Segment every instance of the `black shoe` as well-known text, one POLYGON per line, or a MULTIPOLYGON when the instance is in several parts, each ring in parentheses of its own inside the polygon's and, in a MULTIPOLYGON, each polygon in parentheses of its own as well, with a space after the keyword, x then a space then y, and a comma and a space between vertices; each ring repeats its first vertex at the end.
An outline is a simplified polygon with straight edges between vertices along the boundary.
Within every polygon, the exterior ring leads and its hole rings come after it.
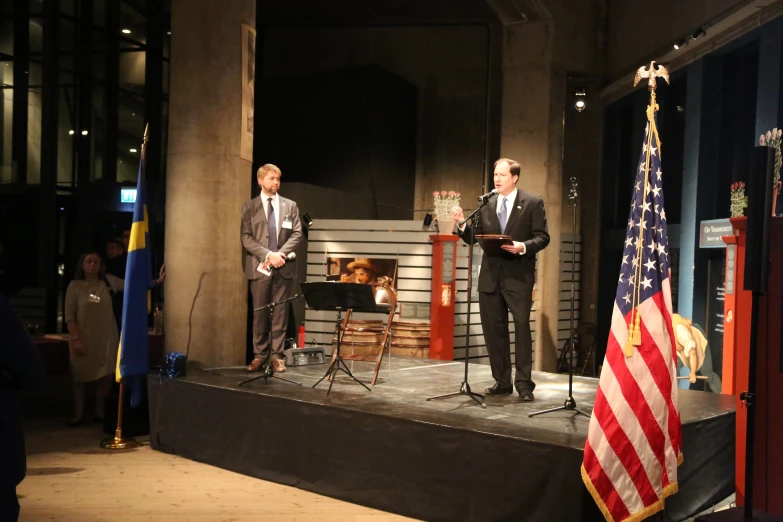
POLYGON ((533 392, 527 389, 519 390, 519 398, 524 402, 530 402, 534 401, 534 396, 533 392))
POLYGON ((513 393, 513 386, 506 386, 508 387, 501 386, 498 382, 494 386, 485 390, 485 394, 492 396, 509 395, 513 393))

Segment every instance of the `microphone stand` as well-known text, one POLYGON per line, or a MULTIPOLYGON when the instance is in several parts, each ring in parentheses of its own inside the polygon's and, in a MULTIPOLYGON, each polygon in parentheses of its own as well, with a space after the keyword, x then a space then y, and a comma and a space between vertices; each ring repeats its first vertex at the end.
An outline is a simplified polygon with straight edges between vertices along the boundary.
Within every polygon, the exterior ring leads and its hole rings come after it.
POLYGON ((563 406, 535 412, 529 414, 529 417, 560 411, 573 411, 588 418, 591 416, 584 411, 577 408, 576 402, 572 395, 574 370, 575 332, 574 326, 575 310, 575 248, 576 226, 576 212, 578 196, 576 177, 570 177, 571 187, 568 198, 568 207, 572 209, 573 218, 572 239, 571 273, 570 320, 570 335, 569 339, 570 349, 569 380, 568 396, 565 401, 563 406))
POLYGON ((264 378, 265 384, 269 378, 273 378, 301 386, 301 383, 274 375, 272 367, 272 328, 274 308, 279 305, 283 305, 289 302, 304 297, 300 293, 293 296, 277 302, 273 302, 266 305, 254 309, 254 313, 265 309, 269 309, 269 329, 268 333, 269 337, 268 348, 269 352, 264 366, 260 375, 241 381, 239 386, 264 378))
POLYGON ((469 245, 468 266, 467 305, 467 316, 466 325, 465 348, 464 378, 459 391, 447 394, 426 398, 427 401, 463 395, 467 395, 484 409, 486 405, 483 401, 484 395, 472 392, 468 380, 470 332, 470 322, 472 295, 472 271, 473 263, 472 263, 475 238, 476 223, 478 219, 477 213, 488 203, 489 197, 482 197, 480 205, 466 218, 458 224, 459 228, 471 219, 471 241, 469 245))

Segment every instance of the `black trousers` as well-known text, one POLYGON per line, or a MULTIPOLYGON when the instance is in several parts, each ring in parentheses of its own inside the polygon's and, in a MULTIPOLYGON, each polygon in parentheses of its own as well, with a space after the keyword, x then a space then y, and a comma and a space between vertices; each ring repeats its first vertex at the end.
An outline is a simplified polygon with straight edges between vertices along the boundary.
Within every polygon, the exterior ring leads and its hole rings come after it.
POLYGON ((10 480, 0 480, 0 520, 4 521, 17 522, 20 510, 16 492, 16 486, 10 480))
MULTIPOLYGON (((272 319, 272 328, 270 334, 269 319, 269 309, 253 312, 253 343, 254 359, 260 359, 264 365, 269 352, 269 346, 271 341, 271 351, 273 358, 284 359, 285 338, 288 322, 288 303, 275 307, 272 319)), ((278 271, 274 270, 272 276, 250 281, 251 292, 253 300, 253 309, 290 297, 291 290, 293 286, 293 280, 281 277, 278 271)))
POLYGON ((532 339, 530 325, 530 313, 532 306, 532 286, 521 285, 515 280, 516 284, 507 286, 500 282, 493 293, 479 292, 480 315, 491 366, 493 378, 502 386, 506 387, 511 385, 510 337, 509 333, 508 312, 510 311, 514 319, 515 331, 515 361, 516 371, 514 385, 518 391, 525 390, 533 391, 535 384, 532 380, 532 339))

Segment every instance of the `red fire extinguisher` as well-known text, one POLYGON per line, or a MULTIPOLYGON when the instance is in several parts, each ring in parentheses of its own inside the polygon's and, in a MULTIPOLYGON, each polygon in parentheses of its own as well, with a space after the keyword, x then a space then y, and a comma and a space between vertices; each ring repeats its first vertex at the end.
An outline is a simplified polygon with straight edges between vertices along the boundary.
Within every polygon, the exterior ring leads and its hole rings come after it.
POLYGON ((298 331, 298 346, 302 349, 305 345, 305 329, 304 324, 303 324, 299 326, 298 331))

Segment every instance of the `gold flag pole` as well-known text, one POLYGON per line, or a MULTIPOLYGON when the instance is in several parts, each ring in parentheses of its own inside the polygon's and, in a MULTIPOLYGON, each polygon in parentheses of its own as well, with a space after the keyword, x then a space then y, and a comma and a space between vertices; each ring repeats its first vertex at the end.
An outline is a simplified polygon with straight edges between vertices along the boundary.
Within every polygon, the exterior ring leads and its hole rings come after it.
POLYGON ((101 447, 105 449, 128 449, 140 446, 139 442, 132 438, 123 438, 122 431, 123 410, 124 384, 122 380, 120 382, 118 407, 117 424, 114 437, 112 438, 106 439, 101 442, 101 447))
MULTIPOLYGON (((644 221, 644 201, 650 190, 650 164, 653 151, 653 136, 658 146, 658 157, 661 157, 661 145, 655 120, 655 113, 659 108, 656 101, 656 91, 657 85, 656 78, 661 78, 669 84, 669 77, 667 69, 661 65, 656 66, 655 61, 651 61, 648 69, 644 65, 638 69, 634 79, 635 88, 642 79, 648 79, 648 88, 650 92, 650 101, 646 111, 648 121, 646 130, 647 138, 647 143, 645 147, 644 180, 642 202, 643 200, 641 221, 644 221)), ((642 263, 643 238, 644 228, 640 221, 639 226, 639 236, 635 242, 636 254, 633 260, 634 273, 632 277, 633 295, 632 306, 628 326, 628 337, 623 349, 625 357, 632 357, 635 347, 641 346, 640 314, 638 309, 641 291, 640 287, 642 263)))
MULTIPOLYGON (((117 425, 115 431, 115 436, 112 438, 104 439, 101 443, 101 448, 117 450, 118 449, 130 449, 140 446, 139 442, 132 438, 123 438, 122 431, 123 410, 124 388, 124 381, 119 376, 120 352, 117 355, 117 363, 115 371, 118 378, 119 386, 119 392, 117 416, 117 425)), ((146 124, 144 133, 141 154, 142 168, 145 167, 144 162, 146 150, 146 145, 148 141, 148 124, 146 124)))

